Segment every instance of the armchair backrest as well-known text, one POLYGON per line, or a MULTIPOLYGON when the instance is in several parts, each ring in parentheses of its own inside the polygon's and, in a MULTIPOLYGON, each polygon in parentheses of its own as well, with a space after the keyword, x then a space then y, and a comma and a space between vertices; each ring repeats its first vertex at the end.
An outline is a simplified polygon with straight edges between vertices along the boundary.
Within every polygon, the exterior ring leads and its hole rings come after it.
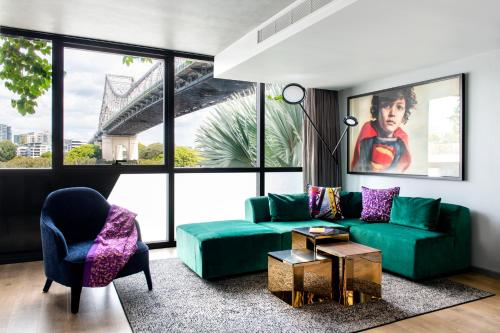
POLYGON ((43 222, 43 217, 49 217, 53 222, 56 227, 60 230, 68 244, 88 240, 93 240, 101 230, 106 219, 110 206, 106 199, 98 192, 90 188, 82 187, 74 187, 57 190, 49 194, 45 201, 42 210, 42 224, 43 222))

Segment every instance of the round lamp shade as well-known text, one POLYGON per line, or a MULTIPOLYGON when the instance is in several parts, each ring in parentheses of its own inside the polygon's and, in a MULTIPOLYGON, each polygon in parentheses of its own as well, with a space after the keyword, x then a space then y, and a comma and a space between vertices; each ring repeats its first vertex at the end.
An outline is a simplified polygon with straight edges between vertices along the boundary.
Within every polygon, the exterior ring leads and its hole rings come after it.
POLYGON ((358 120, 354 117, 352 116, 348 116, 344 118, 344 124, 350 127, 353 127, 357 125, 358 124, 358 120))
POLYGON ((301 85, 294 83, 293 83, 286 85, 283 89, 282 94, 283 98, 287 103, 292 104, 298 104, 302 102, 304 100, 305 96, 305 87, 304 89, 301 85))

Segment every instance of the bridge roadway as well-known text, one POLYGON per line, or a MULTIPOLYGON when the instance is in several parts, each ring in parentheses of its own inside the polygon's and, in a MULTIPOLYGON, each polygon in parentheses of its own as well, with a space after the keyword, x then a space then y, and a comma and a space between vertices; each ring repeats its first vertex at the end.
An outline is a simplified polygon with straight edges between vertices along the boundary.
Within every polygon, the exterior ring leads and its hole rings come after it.
MULTIPOLYGON (((164 75, 164 62, 156 62, 144 76, 134 82, 132 78, 124 76, 107 75, 106 79, 98 129, 91 141, 100 141, 103 135, 114 136, 133 136, 163 122, 164 75)), ((235 94, 243 94, 253 88, 253 83, 237 81, 217 79, 213 77, 213 63, 200 61, 178 61, 175 66, 176 70, 174 94, 174 102, 175 118, 222 102, 228 99, 235 94)))

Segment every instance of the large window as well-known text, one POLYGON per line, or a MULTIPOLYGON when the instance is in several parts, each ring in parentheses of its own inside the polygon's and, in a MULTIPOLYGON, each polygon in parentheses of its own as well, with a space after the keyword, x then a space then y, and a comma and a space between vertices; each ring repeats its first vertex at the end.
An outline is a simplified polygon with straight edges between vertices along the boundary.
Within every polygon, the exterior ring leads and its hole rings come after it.
POLYGON ((164 72, 164 61, 148 57, 137 57, 120 54, 98 52, 69 48, 64 49, 65 70, 64 79, 64 165, 123 164, 164 164, 163 120, 164 72))
POLYGON ((47 40, 5 36, 0 35, 0 168, 51 168, 52 141, 51 115, 52 105, 51 91, 52 79, 52 43, 47 40))
POLYGON ((213 62, 182 58, 175 58, 175 106, 174 110, 175 118, 175 167, 206 167, 215 168, 256 167, 257 156, 256 132, 257 134, 256 85, 248 82, 216 79, 213 76, 213 62))
MULTIPOLYGON (((244 219, 244 203, 247 198, 268 193, 294 193, 302 191, 302 114, 299 108, 286 104, 281 97, 282 86, 213 78, 213 58, 159 49, 12 29, 0 27, 0 32, 10 36, 0 36, 0 168, 54 168, 49 172, 42 171, 46 192, 53 190, 53 184, 94 187, 106 196, 110 203, 123 206, 136 213, 144 241, 162 246, 175 244, 175 227, 183 224, 232 219, 244 219)), ((40 191, 44 185, 27 183, 27 191, 40 191)))

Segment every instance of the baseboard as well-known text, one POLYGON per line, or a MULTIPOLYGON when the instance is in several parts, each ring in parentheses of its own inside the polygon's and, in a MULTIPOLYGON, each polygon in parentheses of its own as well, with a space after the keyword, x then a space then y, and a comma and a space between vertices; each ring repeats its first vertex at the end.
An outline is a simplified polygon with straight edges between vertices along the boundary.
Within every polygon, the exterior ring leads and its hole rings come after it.
POLYGON ((471 266, 471 270, 494 278, 500 279, 500 272, 498 272, 482 268, 471 266))
POLYGON ((10 254, 0 254, 0 265, 3 264, 8 264, 26 262, 34 261, 38 261, 43 259, 43 254, 39 251, 35 251, 33 252, 14 253, 10 254))

